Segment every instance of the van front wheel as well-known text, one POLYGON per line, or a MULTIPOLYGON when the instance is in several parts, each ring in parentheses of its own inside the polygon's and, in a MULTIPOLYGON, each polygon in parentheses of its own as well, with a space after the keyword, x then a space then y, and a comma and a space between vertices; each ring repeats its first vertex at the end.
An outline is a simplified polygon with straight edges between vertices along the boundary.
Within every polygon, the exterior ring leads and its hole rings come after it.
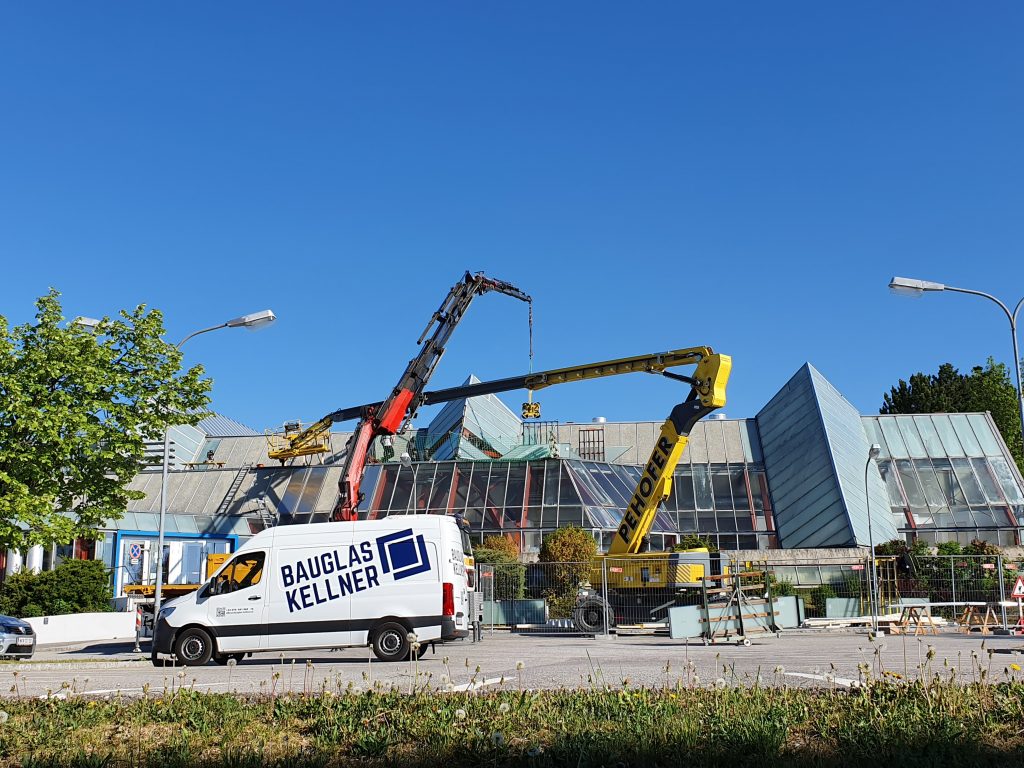
POLYGON ((210 661, 213 651, 212 641, 208 633, 202 629, 193 627, 182 632, 176 640, 174 650, 177 659, 186 666, 201 666, 206 664, 210 661))
POLYGON ((410 650, 410 643, 407 636, 409 631, 403 626, 395 622, 389 622, 379 626, 375 632, 371 644, 374 653, 379 660, 389 662, 406 660, 409 656, 410 650))

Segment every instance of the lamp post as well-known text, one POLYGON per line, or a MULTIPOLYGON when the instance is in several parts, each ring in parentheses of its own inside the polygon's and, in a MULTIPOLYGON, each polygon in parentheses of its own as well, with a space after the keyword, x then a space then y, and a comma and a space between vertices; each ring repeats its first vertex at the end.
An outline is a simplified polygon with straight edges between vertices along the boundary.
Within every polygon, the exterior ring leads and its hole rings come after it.
POLYGON ((872 634, 878 636, 878 616, 879 610, 877 574, 873 541, 872 522, 870 503, 870 494, 868 481, 870 468, 879 455, 881 450, 879 444, 871 444, 865 466, 865 488, 869 546, 870 577, 869 586, 869 600, 871 607, 872 634))
POLYGON ((1017 336, 1017 317, 1024 303, 1024 297, 1020 300, 1012 311, 1000 300, 994 296, 980 291, 958 288, 934 282, 894 276, 889 283, 889 288, 895 293, 917 297, 923 296, 923 292, 948 291, 978 296, 988 299, 998 305, 1004 313, 1009 321, 1011 330, 1013 353, 1013 365, 1016 381, 1018 407, 1022 431, 1022 437, 1024 437, 1024 389, 1022 389, 1022 379, 1020 357, 1017 336))
MULTIPOLYGON (((169 457, 169 427, 164 429, 163 444, 163 461, 160 494, 158 537, 156 558, 157 572, 154 599, 154 640, 156 624, 158 620, 162 601, 163 575, 163 552, 166 512, 166 498, 169 457)), ((254 330, 274 322, 276 317, 272 311, 268 309, 262 311, 238 317, 221 324, 196 331, 188 335, 175 346, 179 349, 195 336, 224 328, 242 327, 254 330)), ((153 651, 154 659, 156 651, 154 641, 153 651)))

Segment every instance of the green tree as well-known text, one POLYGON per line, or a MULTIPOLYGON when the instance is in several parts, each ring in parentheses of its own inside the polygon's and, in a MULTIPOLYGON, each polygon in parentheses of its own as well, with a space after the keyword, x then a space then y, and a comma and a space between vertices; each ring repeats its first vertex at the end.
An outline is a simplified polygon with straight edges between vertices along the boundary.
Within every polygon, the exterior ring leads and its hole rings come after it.
POLYGON ((506 554, 511 561, 518 561, 520 553, 519 546, 512 536, 507 534, 503 535, 489 535, 484 537, 481 548, 489 550, 496 550, 506 554))
POLYGON ((907 381, 902 380, 883 397, 882 414, 909 414, 947 412, 990 412, 994 421, 1018 466, 1024 471, 1024 444, 1022 438, 1016 388, 1005 365, 989 358, 986 365, 974 367, 970 374, 962 374, 949 362, 941 365, 937 374, 916 373, 907 381))
POLYGON ((123 515, 129 500, 144 496, 125 487, 144 463, 146 441, 159 439, 169 424, 193 424, 203 417, 211 384, 200 365, 182 373, 180 350, 161 339, 164 330, 161 313, 141 305, 114 318, 105 318, 92 330, 64 320, 58 293, 53 290, 38 300, 35 322, 13 327, 0 315, 0 547, 66 543, 77 537, 94 537, 96 528, 123 515))
POLYGON ((549 565, 544 567, 546 584, 541 593, 547 601, 553 618, 569 617, 576 602, 579 585, 590 579, 594 559, 597 554, 597 545, 593 536, 584 529, 571 525, 557 529, 543 538, 538 560, 549 565))

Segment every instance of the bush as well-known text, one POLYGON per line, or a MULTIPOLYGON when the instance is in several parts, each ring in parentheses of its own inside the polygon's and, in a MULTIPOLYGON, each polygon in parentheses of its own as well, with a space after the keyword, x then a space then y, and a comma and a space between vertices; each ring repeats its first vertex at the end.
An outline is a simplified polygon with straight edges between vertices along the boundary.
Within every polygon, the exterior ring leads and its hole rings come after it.
POLYGON ((67 560, 52 571, 35 574, 25 571, 7 577, 0 589, 0 613, 23 618, 37 616, 110 611, 112 595, 108 573, 103 562, 96 560, 67 560))
MULTIPOLYGON (((509 555, 506 551, 481 547, 474 550, 474 557, 477 565, 486 564, 493 566, 494 578, 492 599, 496 600, 523 599, 525 592, 525 566, 519 562, 517 557, 509 555)), ((478 575, 480 570, 478 566, 478 575)))
POLYGON ((484 537, 481 549, 494 550, 499 551, 504 553, 514 560, 518 560, 520 553, 519 546, 512 536, 507 535, 489 535, 484 537))
POLYGON ((808 602, 819 610, 824 611, 826 606, 826 600, 837 596, 835 589, 830 584, 823 584, 809 591, 808 598, 808 602))
POLYGON ((774 574, 769 573, 769 580, 770 590, 773 597, 780 597, 791 596, 795 594, 795 588, 791 580, 783 579, 778 579, 774 574))
POLYGON ((709 539, 705 539, 696 534, 686 534, 681 539, 678 545, 672 548, 672 551, 683 551, 703 548, 707 549, 710 553, 715 553, 719 552, 719 548, 709 539))
POLYGON ((576 604, 579 585, 589 580, 590 574, 597 551, 596 541, 591 534, 579 527, 568 526, 559 529, 544 537, 539 557, 540 562, 554 564, 545 569, 547 584, 542 593, 549 605, 552 617, 562 618, 571 615, 572 607, 576 604))

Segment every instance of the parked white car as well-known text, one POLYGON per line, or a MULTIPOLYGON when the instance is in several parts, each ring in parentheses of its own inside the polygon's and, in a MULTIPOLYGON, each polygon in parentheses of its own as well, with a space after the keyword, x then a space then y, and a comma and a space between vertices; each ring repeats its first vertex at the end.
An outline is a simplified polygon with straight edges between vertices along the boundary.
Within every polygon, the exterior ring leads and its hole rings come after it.
POLYGON ((0 657, 30 658, 34 653, 36 641, 36 635, 31 625, 27 622, 17 618, 0 615, 0 657))

